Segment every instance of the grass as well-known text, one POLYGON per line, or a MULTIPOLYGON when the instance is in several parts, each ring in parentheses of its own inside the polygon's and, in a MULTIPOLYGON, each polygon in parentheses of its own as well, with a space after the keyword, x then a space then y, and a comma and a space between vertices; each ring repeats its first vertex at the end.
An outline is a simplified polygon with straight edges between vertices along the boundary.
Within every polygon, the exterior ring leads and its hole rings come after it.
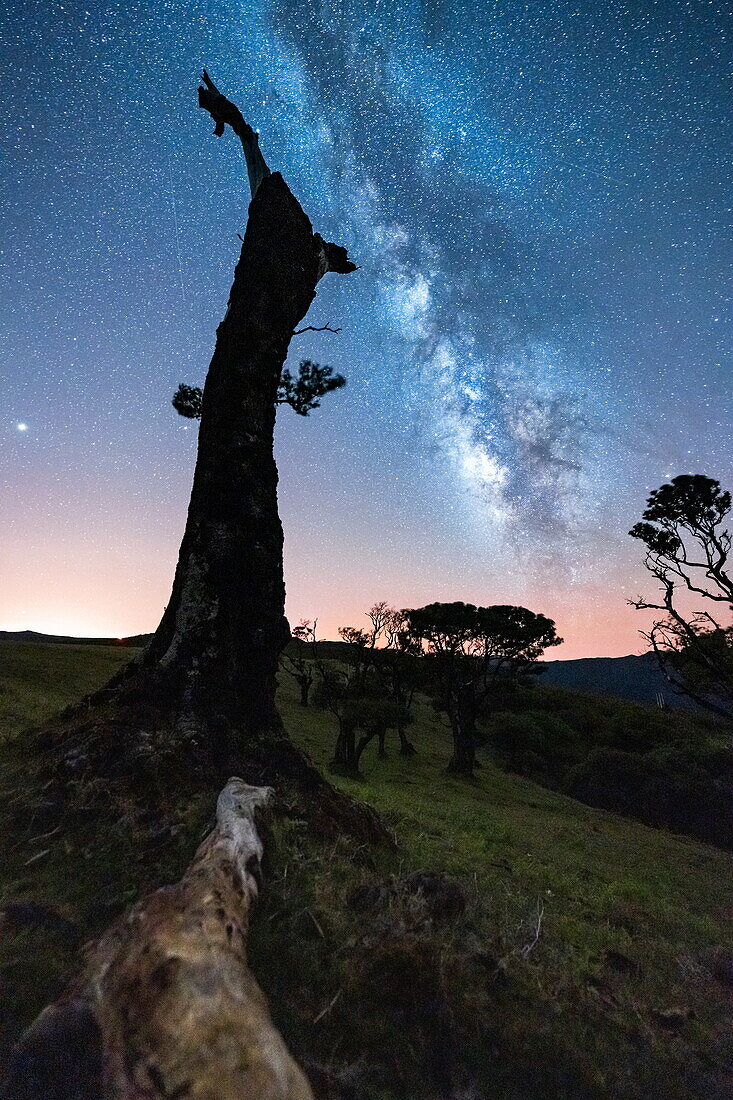
POLYGON ((131 650, 121 647, 62 644, 0 642, 0 738, 17 733, 29 726, 38 724, 58 711, 99 687, 130 659, 131 650))
MULTIPOLYGON (((447 1095, 446 1073, 466 1097, 724 1097, 731 1086, 730 991, 713 976, 715 954, 731 948, 731 857, 721 850, 591 808, 484 762, 474 783, 451 779, 443 773, 450 752, 446 734, 429 705, 420 703, 410 734, 419 756, 402 759, 393 744, 386 762, 367 749, 363 782, 335 779, 339 786, 374 805, 396 831, 399 853, 354 851, 346 841, 317 844, 296 821, 277 825, 267 890, 251 935, 252 963, 297 1056, 347 1076, 360 1096, 391 1098, 447 1095), (434 921, 405 883, 416 870, 445 874, 462 885, 466 912, 453 921, 434 921)), ((214 792, 172 793, 162 816, 175 827, 162 840, 133 806, 128 816, 81 816, 56 836, 31 841, 19 826, 8 847, 0 876, 6 896, 48 902, 90 936, 144 888, 177 877, 210 819, 214 792)), ((98 685, 130 655, 127 650, 2 644, 1 697, 12 702, 11 735, 98 685)), ((0 978, 7 1001, 6 1043, 79 965, 76 946, 56 928, 31 927, 6 936, 0 949, 0 978)), ((279 704, 290 735, 324 767, 336 733, 327 713, 302 708, 285 676, 279 704)), ((21 735, 6 739, 4 813, 24 799, 21 735)))

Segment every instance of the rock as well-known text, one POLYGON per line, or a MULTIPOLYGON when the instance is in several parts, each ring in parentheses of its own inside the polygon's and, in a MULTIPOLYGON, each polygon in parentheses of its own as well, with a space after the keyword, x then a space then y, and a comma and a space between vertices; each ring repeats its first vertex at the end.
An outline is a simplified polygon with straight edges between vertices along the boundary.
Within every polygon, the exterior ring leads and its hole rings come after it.
POLYGON ((603 959, 603 966, 620 974, 629 975, 639 975, 641 969, 637 963, 623 954, 612 949, 608 949, 604 954, 603 959))
POLYGON ((388 903, 391 893, 389 887, 383 883, 364 883, 354 887, 347 896, 346 901, 350 909, 359 912, 375 911, 384 908, 388 903))

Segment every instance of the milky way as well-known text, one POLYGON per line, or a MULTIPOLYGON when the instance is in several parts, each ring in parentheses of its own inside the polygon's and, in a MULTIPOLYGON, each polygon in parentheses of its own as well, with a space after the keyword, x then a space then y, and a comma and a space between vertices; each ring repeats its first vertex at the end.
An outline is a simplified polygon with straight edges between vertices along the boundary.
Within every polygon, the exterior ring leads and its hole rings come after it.
POLYGON ((431 598, 522 601, 554 615, 574 654, 637 649, 637 625, 623 601, 645 583, 635 545, 625 536, 649 489, 678 472, 696 471, 732 481, 726 253, 731 123, 724 80, 730 49, 722 5, 708 3, 601 4, 274 0, 243 5, 185 2, 160 6, 132 4, 38 5, 36 15, 7 23, 3 293, 4 458, 7 625, 107 634, 151 629, 167 597, 193 464, 195 438, 167 404, 178 382, 202 383, 245 217, 244 177, 234 144, 214 141, 195 106, 196 73, 204 63, 258 129, 270 166, 281 169, 323 235, 346 244, 362 269, 349 279, 322 285, 310 323, 336 323, 343 334, 300 336, 290 359, 312 356, 346 374, 349 384, 305 424, 280 413, 278 439, 290 616, 320 616, 328 633, 379 597, 404 605, 431 598))

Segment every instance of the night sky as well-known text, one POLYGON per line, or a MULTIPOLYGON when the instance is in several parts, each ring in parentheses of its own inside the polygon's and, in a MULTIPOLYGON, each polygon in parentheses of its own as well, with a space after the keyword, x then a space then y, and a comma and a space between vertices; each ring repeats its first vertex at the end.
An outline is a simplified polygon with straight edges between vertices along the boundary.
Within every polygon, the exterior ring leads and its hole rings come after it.
POLYGON ((290 363, 309 356, 345 374, 349 383, 306 420, 280 409, 277 434, 289 617, 319 618, 319 633, 332 636, 378 598, 405 607, 440 599, 521 603, 554 617, 566 643, 553 657, 641 652, 640 618, 624 601, 651 586, 640 564, 641 546, 626 536, 650 490, 680 472, 706 473, 733 489, 728 313, 731 116, 726 79, 731 50, 722 3, 412 2, 408 0, 294 0, 60 4, 29 2, 6 19, 3 50, 2 178, 0 628, 119 636, 154 629, 169 595, 193 472, 197 425, 176 416, 169 401, 179 381, 202 385, 244 230, 248 193, 241 151, 230 133, 217 142, 195 96, 202 64, 257 129, 269 167, 281 170, 323 236, 346 245, 361 271, 324 278, 307 323, 340 325, 341 335, 306 334, 293 341, 290 363))

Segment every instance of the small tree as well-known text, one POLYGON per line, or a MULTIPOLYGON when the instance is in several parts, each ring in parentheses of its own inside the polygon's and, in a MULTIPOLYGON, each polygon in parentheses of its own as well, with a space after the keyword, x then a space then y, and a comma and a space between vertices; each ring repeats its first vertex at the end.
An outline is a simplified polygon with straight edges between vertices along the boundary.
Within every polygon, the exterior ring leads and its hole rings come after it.
POLYGON ((351 670, 349 676, 353 695, 364 691, 368 672, 371 662, 373 646, 368 632, 354 627, 338 627, 338 633, 346 648, 344 652, 345 659, 351 670))
POLYGON ((355 762, 358 769, 362 755, 367 746, 376 738, 378 743, 378 756, 384 760, 387 756, 385 744, 387 730, 398 726, 399 719, 398 708, 391 700, 380 695, 376 697, 360 697, 355 703, 353 710, 357 728, 362 730, 362 735, 355 747, 355 762))
POLYGON ((523 607, 504 605, 482 607, 457 602, 429 604, 424 608, 405 611, 410 634, 427 655, 438 706, 447 714, 453 737, 453 753, 447 769, 452 774, 472 775, 475 766, 476 724, 479 707, 487 698, 501 676, 515 677, 535 664, 546 648, 560 644, 553 621, 523 607))
POLYGON ((364 629, 349 626, 339 627, 338 634, 348 647, 348 660, 354 665, 356 683, 361 690, 365 689, 367 676, 375 661, 375 652, 379 643, 382 639, 392 610, 384 600, 374 605, 365 613, 371 624, 370 628, 364 629))
POLYGON ((406 727, 412 722, 411 711, 419 679, 419 658, 421 654, 420 642, 411 635, 406 611, 388 607, 383 630, 384 647, 379 650, 377 667, 396 708, 397 724, 401 755, 410 756, 416 753, 415 747, 406 735, 406 727))
MULTIPOLYGON (((386 757, 384 739, 387 728, 397 728, 401 755, 413 755, 416 750, 404 733, 411 720, 410 713, 417 683, 413 661, 419 651, 410 635, 404 612, 396 610, 385 601, 378 601, 365 613, 371 627, 364 629, 349 627, 339 628, 339 634, 348 647, 348 659, 354 668, 354 685, 357 692, 364 695, 378 693, 381 698, 387 693, 389 705, 382 708, 381 715, 388 720, 386 725, 369 735, 362 746, 361 752, 374 736, 379 736, 379 756, 386 757)), ((357 756, 361 755, 357 745, 357 756)), ((368 732, 362 722, 361 727, 368 732)))
MULTIPOLYGON (((301 360, 297 377, 294 377, 288 369, 282 369, 275 405, 288 404, 299 415, 306 416, 314 409, 320 407, 320 398, 330 392, 343 387, 347 381, 341 374, 334 374, 331 367, 320 365, 310 360, 301 360)), ((181 383, 172 399, 173 406, 180 415, 192 419, 201 419, 202 392, 200 388, 181 383)))
POLYGON ((307 646, 311 667, 317 673, 313 688, 313 705, 329 712, 336 720, 338 729, 334 752, 329 767, 332 772, 353 778, 359 777, 356 737, 358 714, 354 704, 359 692, 355 686, 356 678, 353 667, 349 670, 339 663, 326 658, 316 636, 316 620, 302 623, 299 638, 307 646))
POLYGON ((300 624, 291 630, 292 639, 287 649, 281 654, 280 663, 281 669, 294 679, 298 685, 300 692, 300 702, 303 707, 308 707, 310 692, 314 680, 313 663, 308 654, 308 646, 315 644, 317 620, 301 620, 300 624))
POLYGON ((720 611, 729 621, 733 605, 733 583, 728 566, 732 537, 725 524, 731 509, 731 493, 722 490, 719 481, 700 475, 680 475, 650 494, 641 521, 628 534, 646 544, 645 566, 661 585, 660 596, 656 602, 641 598, 629 602, 639 610, 655 610, 663 613, 643 635, 650 643, 664 675, 676 693, 686 695, 707 710, 727 719, 733 718, 733 628, 730 621, 720 622, 720 611), (707 609, 686 613, 680 606, 680 594, 699 600, 707 609), (709 609, 712 605, 717 608, 716 616, 709 609))

